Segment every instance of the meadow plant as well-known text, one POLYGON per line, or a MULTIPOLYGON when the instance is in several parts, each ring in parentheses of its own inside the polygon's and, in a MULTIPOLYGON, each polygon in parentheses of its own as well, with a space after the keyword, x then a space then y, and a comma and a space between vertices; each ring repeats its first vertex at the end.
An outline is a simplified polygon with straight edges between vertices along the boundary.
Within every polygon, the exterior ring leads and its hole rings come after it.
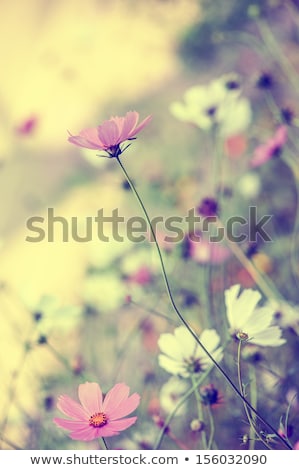
MULTIPOLYGON (((236 71, 225 70, 201 81, 194 80, 182 93, 175 91, 167 106, 167 139, 174 141, 160 180, 155 171, 159 155, 145 161, 129 154, 135 150, 149 152, 144 141, 134 143, 142 132, 145 140, 155 132, 155 112, 141 120, 138 111, 129 111, 123 116, 113 116, 99 125, 69 135, 68 141, 82 152, 92 151, 94 159, 106 156, 101 172, 122 178, 122 197, 114 204, 143 219, 146 232, 141 244, 109 236, 109 241, 101 240, 105 250, 99 255, 92 255, 82 283, 80 312, 72 306, 64 309, 47 299, 25 307, 31 314, 29 324, 24 327, 23 348, 18 368, 9 385, 11 392, 0 428, 2 441, 7 447, 22 448, 7 433, 12 418, 17 423, 23 409, 21 405, 10 415, 16 397, 17 383, 29 356, 38 350, 53 358, 61 367, 42 377, 41 407, 45 416, 26 414, 27 447, 46 449, 76 448, 125 449, 200 449, 299 450, 299 380, 297 355, 299 350, 298 245, 299 218, 298 121, 284 94, 275 91, 278 83, 285 86, 287 80, 294 108, 299 98, 298 74, 257 6, 248 10, 255 32, 239 32, 239 39, 247 45, 241 57, 236 71), (187 229, 176 243, 165 239, 164 229, 153 224, 152 211, 180 218, 186 207, 200 217, 195 230, 187 229), (179 178, 175 171, 176 165, 183 168, 184 178, 179 178), (254 225, 246 215, 254 212, 254 225), (268 57, 267 72, 262 61, 264 57, 268 57), (72 399, 77 389, 80 403, 72 399), (185 132, 190 140, 183 145, 185 132), (234 217, 234 224, 226 223, 234 217)), ((159 153, 159 138, 164 135, 157 124, 154 153, 159 153)), ((288 2, 288 9, 299 19, 296 2, 288 2)))

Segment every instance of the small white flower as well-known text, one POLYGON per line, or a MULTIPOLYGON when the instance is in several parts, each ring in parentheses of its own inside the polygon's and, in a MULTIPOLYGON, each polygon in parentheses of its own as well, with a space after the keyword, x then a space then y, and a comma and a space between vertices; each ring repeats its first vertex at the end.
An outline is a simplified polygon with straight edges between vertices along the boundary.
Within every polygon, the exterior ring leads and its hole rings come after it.
POLYGON ((261 188, 261 181, 260 177, 257 173, 249 172, 241 176, 236 185, 237 189, 241 195, 245 198, 250 200, 251 199, 255 198, 260 194, 261 188))
POLYGON ((247 129, 251 121, 252 113, 249 101, 245 98, 240 96, 239 78, 234 74, 228 74, 222 76, 206 85, 202 85, 194 86, 186 90, 184 97, 184 102, 174 101, 170 106, 170 111, 178 120, 195 124, 204 131, 208 131, 217 123, 220 133, 224 137, 233 136, 247 129))
MULTIPOLYGON (((174 375, 178 375, 185 378, 203 371, 212 366, 213 364, 211 360, 197 343, 185 326, 180 326, 174 330, 174 334, 169 333, 161 334, 158 341, 158 345, 162 353, 158 357, 159 365, 168 372, 174 375)), ((201 342, 217 362, 221 360, 223 356, 222 347, 218 347, 220 342, 220 337, 214 329, 208 329, 203 331, 199 337, 201 342)))
MULTIPOLYGON (((190 384, 185 380, 183 380, 178 377, 173 376, 163 385, 160 391, 160 404, 163 409, 166 413, 171 413, 174 409, 183 396, 187 391, 190 387, 190 384)), ((176 411, 176 416, 178 416, 186 413, 187 409, 187 404, 186 402, 176 411)))
POLYGON ((276 323, 282 328, 291 328, 299 336, 299 305, 293 305, 289 303, 285 302, 270 301, 269 304, 274 309, 275 313, 275 317, 276 323))
POLYGON ((285 339, 281 338, 282 331, 279 326, 273 325, 275 311, 271 306, 258 307, 258 304, 261 299, 261 294, 257 291, 250 289, 245 289, 239 296, 240 290, 240 285, 235 285, 225 291, 225 300, 227 312, 227 317, 229 324, 231 334, 237 336, 237 338, 245 340, 249 343, 255 344, 261 346, 279 346, 285 343, 285 339))

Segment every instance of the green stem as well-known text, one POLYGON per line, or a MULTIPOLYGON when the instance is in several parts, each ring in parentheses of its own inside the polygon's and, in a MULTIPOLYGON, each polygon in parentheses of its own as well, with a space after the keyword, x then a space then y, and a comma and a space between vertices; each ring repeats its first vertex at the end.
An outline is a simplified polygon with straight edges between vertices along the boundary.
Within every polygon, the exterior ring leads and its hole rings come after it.
MULTIPOLYGON (((257 440, 261 440, 266 447, 270 450, 272 450, 270 446, 264 441, 258 431, 257 431, 255 423, 253 418, 252 418, 246 403, 244 402, 243 401, 244 407, 244 408, 248 421, 250 425, 250 435, 252 435, 252 429, 257 437, 257 440)), ((241 373, 241 352, 242 340, 239 340, 237 358, 238 379, 240 391, 244 397, 244 388, 241 373)))
POLYGON ((292 450, 292 448, 277 432, 252 406, 241 393, 238 388, 233 382, 225 371, 213 357, 203 344, 180 312, 174 300, 168 279, 162 255, 150 218, 141 198, 126 170, 123 164, 117 155, 116 159, 129 185, 139 204, 149 226, 151 234, 152 235, 160 262, 162 272, 166 288, 170 302, 175 312, 182 323, 190 333, 196 342, 208 357, 214 365, 226 380, 235 392, 247 406, 251 409, 264 425, 268 426, 274 434, 276 434, 286 447, 292 450))
POLYGON ((211 407, 209 404, 207 407, 209 419, 210 431, 209 441, 208 443, 207 450, 211 450, 212 444, 214 439, 215 429, 214 420, 213 415, 211 411, 211 407))
MULTIPOLYGON (((194 391, 194 392, 196 399, 197 404, 198 416, 199 421, 205 424, 204 422, 202 406, 200 395, 198 389, 198 387, 196 387, 194 391)), ((203 447, 204 450, 208 449, 207 442, 207 440, 205 428, 203 428, 203 429, 201 432, 201 436, 203 447)), ((191 377, 192 382, 192 386, 195 386, 196 382, 196 381, 193 374, 191 377)))
POLYGON ((160 446, 166 430, 172 420, 176 414, 178 410, 193 393, 196 389, 198 387, 199 387, 208 376, 210 372, 211 369, 207 369, 202 375, 199 380, 192 385, 192 386, 183 396, 178 402, 172 411, 168 416, 165 421, 163 426, 159 434, 156 442, 153 448, 153 450, 157 450, 160 446))

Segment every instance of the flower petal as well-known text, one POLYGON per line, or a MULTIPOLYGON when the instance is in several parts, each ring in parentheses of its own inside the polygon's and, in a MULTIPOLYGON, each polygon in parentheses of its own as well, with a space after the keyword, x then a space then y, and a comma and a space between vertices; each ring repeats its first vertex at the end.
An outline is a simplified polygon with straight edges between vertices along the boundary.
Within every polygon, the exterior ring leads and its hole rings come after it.
POLYGON ((130 389, 129 388, 126 384, 122 383, 118 383, 109 391, 105 397, 102 408, 103 412, 108 414, 108 415, 116 409, 122 402, 128 398, 130 389))
MULTIPOLYGON (((132 417, 119 420, 116 420, 112 422, 108 423, 108 424, 105 431, 115 432, 114 433, 124 430, 131 426, 136 422, 137 418, 136 416, 132 417)), ((105 429, 103 426, 103 430, 105 429)))
POLYGON ((79 385, 78 392, 79 397, 80 401, 85 409, 89 415, 102 411, 102 392, 100 386, 96 383, 87 382, 79 385))
POLYGON ((139 119, 139 115, 140 114, 135 111, 132 111, 128 112, 123 120, 120 135, 120 141, 122 142, 128 139, 135 129, 137 125, 139 119))
POLYGON ((252 314, 261 298, 261 294, 257 291, 250 289, 245 290, 238 296, 240 289, 240 285, 234 285, 229 289, 225 291, 225 299, 227 310, 227 317, 231 328, 241 330, 252 314))
POLYGON ((102 436, 101 431, 102 428, 95 428, 91 426, 88 427, 88 428, 80 430, 74 430, 74 431, 70 433, 70 437, 74 440, 87 441, 89 441, 97 439, 102 436))
POLYGON ((68 430, 72 431, 75 430, 82 430, 87 429, 90 427, 87 421, 76 421, 60 418, 54 418, 53 421, 58 427, 68 430))
POLYGON ((66 395, 63 395, 58 398, 57 408, 63 413, 72 418, 73 418, 77 419, 85 421, 84 420, 88 419, 88 414, 81 405, 66 395))
POLYGON ((98 127, 98 134, 99 138, 103 144, 106 149, 110 148, 118 144, 119 142, 119 130, 117 125, 115 121, 113 120, 108 120, 110 121, 105 121, 103 124, 98 127))
POLYGON ((191 374, 186 371, 186 367, 182 360, 180 363, 177 359, 173 359, 161 353, 158 357, 159 366, 166 370, 168 372, 174 375, 179 375, 183 377, 189 377, 190 375, 191 374))
POLYGON ((278 326, 271 326, 265 330, 258 332, 251 338, 249 340, 250 343, 255 344, 260 346, 271 347, 276 347, 282 345, 286 343, 285 339, 281 337, 282 331, 278 326))
POLYGON ((187 329, 185 326, 181 326, 174 329, 174 336, 181 351, 181 353, 184 358, 188 358, 196 354, 197 344, 195 339, 187 329))
POLYGON ((98 146, 100 145, 96 145, 86 140, 86 139, 79 135, 80 136, 70 136, 68 139, 69 142, 80 147, 86 148, 94 150, 100 150, 103 148, 98 146))
POLYGON ((140 402, 140 396, 136 393, 134 393, 124 401, 112 411, 109 411, 109 420, 113 420, 121 418, 128 415, 134 411, 138 406, 140 402))
MULTIPOLYGON (((208 330, 204 330, 200 336, 200 340, 201 342, 207 350, 211 353, 217 348, 220 342, 220 338, 216 330, 212 329, 206 329, 208 330)), ((206 353, 201 349, 199 345, 198 344, 197 349, 196 357, 207 357, 206 353)))
POLYGON ((152 119, 152 115, 148 116, 134 129, 129 133, 128 138, 131 138, 137 135, 152 119))

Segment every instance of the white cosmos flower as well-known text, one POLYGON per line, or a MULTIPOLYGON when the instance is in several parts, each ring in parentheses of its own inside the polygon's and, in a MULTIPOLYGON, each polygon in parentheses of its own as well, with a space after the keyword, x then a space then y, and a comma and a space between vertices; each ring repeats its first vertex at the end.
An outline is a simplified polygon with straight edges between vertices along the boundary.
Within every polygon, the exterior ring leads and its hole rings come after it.
MULTIPOLYGON (((173 334, 169 333, 161 334, 158 341, 158 345, 162 353, 158 357, 159 365, 168 372, 174 375, 178 375, 185 378, 203 371, 213 365, 211 360, 197 343, 185 326, 180 326, 175 329, 173 334)), ((208 329, 203 331, 199 337, 201 342, 217 362, 221 360, 223 356, 223 352, 222 347, 219 347, 220 337, 214 329, 208 329)))
POLYGON ((244 289, 240 295, 240 285, 234 285, 225 291, 225 300, 227 312, 227 317, 231 334, 236 336, 240 339, 244 339, 248 342, 260 346, 279 346, 285 343, 285 339, 281 338, 282 331, 279 326, 273 325, 275 310, 270 306, 259 307, 258 304, 262 297, 259 292, 251 289, 244 289))
POLYGON ((181 121, 195 124, 204 131, 209 131, 216 123, 219 127, 220 134, 224 137, 235 135, 247 129, 251 121, 252 113, 249 101, 245 98, 240 96, 241 92, 239 82, 239 77, 235 74, 227 74, 216 79, 205 85, 194 86, 186 90, 183 102, 176 101, 170 104, 170 111, 174 117, 181 121))
MULTIPOLYGON (((160 404, 163 409, 166 413, 171 413, 175 407, 182 398, 185 393, 187 392, 191 385, 187 381, 176 376, 173 376, 163 385, 160 391, 160 404)), ((176 416, 179 416, 187 412, 187 403, 185 402, 176 412, 176 416)))

